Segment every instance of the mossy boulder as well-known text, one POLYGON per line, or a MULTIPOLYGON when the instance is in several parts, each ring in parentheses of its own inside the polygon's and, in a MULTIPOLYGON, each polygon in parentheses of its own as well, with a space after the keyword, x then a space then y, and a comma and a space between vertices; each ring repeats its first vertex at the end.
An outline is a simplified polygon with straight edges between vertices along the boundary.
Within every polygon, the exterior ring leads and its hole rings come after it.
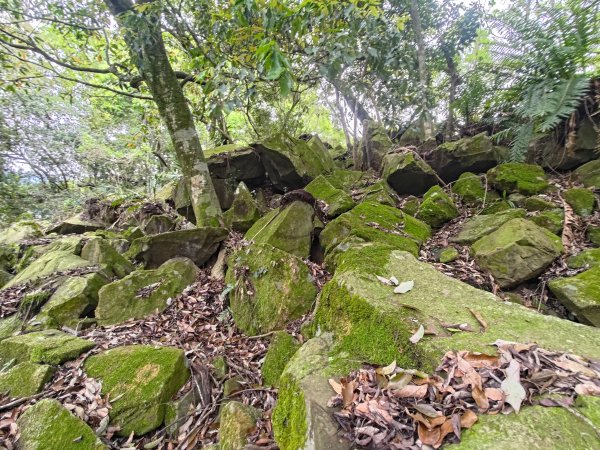
POLYGON ((503 199, 499 199, 495 200, 493 198, 490 202, 485 205, 481 212, 482 215, 494 214, 498 212, 505 211, 514 207, 509 201, 503 199))
POLYGON ((325 177, 335 188, 344 190, 346 193, 350 193, 354 190, 363 187, 366 181, 367 173, 362 171, 342 169, 335 169, 329 174, 325 175, 325 177))
POLYGON ((306 183, 320 175, 333 171, 334 167, 333 159, 323 144, 316 141, 308 142, 294 138, 286 134, 279 134, 252 145, 258 152, 264 165, 269 179, 278 190, 284 191, 302 188, 306 183))
POLYGON ((311 274, 304 262, 299 258, 267 244, 254 244, 236 252, 230 256, 228 263, 229 268, 226 277, 227 284, 232 287, 230 294, 230 306, 235 323, 243 332, 253 335, 265 333, 284 328, 288 322, 297 319, 310 310, 317 293, 311 274))
POLYGON ((580 322, 600 327, 600 266, 596 266, 575 276, 553 279, 548 284, 550 289, 567 309, 577 316, 580 322))
POLYGON ((399 195, 421 195, 437 183, 437 179, 434 170, 421 158, 410 152, 407 153, 391 153, 386 155, 383 160, 382 177, 399 195))
POLYGON ((317 449, 338 450, 346 450, 350 448, 350 443, 342 438, 338 432, 339 428, 332 418, 333 408, 328 408, 327 403, 332 395, 332 390, 327 380, 325 372, 327 368, 329 355, 333 345, 333 340, 331 335, 327 333, 319 337, 311 339, 304 344, 296 353, 287 365, 282 375, 277 403, 273 412, 272 421, 275 440, 281 450, 317 449))
POLYGON ((214 178, 223 180, 235 180, 235 182, 243 182, 254 187, 263 183, 265 176, 265 169, 258 154, 252 147, 234 144, 230 144, 213 148, 205 151, 205 155, 211 176, 214 178))
POLYGON ((580 449, 595 450, 600 449, 600 441, 597 434, 597 429, 582 419, 581 413, 573 408, 550 408, 539 406, 523 408, 518 414, 513 413, 506 415, 480 415, 476 424, 470 429, 462 431, 461 443, 447 446, 449 450, 494 450, 498 449, 513 450, 529 449, 534 450, 559 449, 580 449))
POLYGON ((227 237, 228 233, 226 229, 218 227, 203 227, 176 231, 135 239, 126 255, 137 261, 143 262, 145 268, 156 268, 171 259, 178 257, 185 257, 191 259, 196 265, 201 266, 214 254, 223 240, 227 237))
POLYGON ((600 266, 600 249, 589 249, 585 250, 578 254, 570 257, 567 262, 568 267, 571 268, 578 269, 588 267, 600 266))
POLYGON ((176 225, 173 219, 169 215, 165 214, 160 214, 158 215, 153 215, 151 216, 143 222, 142 228, 145 235, 152 235, 164 233, 174 230, 176 225))
POLYGON ((130 345, 115 348, 90 357, 85 361, 84 368, 88 376, 98 379, 102 382, 102 395, 109 395, 111 399, 119 399, 111 401, 110 424, 120 427, 119 434, 126 437, 132 432, 136 435, 142 435, 160 426, 164 422, 167 403, 187 381, 190 375, 183 350, 171 347, 157 347, 146 345, 130 345))
POLYGON ((279 383, 279 379, 286 365, 300 347, 300 343, 291 335, 285 332, 277 332, 272 335, 269 347, 267 352, 261 369, 265 385, 278 387, 279 383))
POLYGON ((589 226, 586 233, 586 236, 589 241, 596 246, 600 246, 600 226, 589 226))
POLYGON ((475 258, 480 267, 490 272, 502 288, 508 288, 535 277, 551 264, 553 260, 561 254, 563 248, 560 238, 546 229, 539 226, 525 219, 512 219, 493 232, 475 242, 471 247, 475 258))
POLYGON ((41 308, 39 313, 35 317, 33 329, 58 328, 65 326, 76 328, 79 321, 91 315, 98 303, 98 293, 100 289, 110 281, 107 277, 100 273, 93 273, 85 275, 66 278, 49 298, 41 308))
MULTIPOLYGON (((399 367, 430 371, 439 365, 441 357, 449 350, 470 350, 496 355, 496 348, 491 345, 497 339, 526 343, 534 342, 546 349, 576 353, 594 359, 600 354, 597 342, 600 336, 600 330, 542 314, 515 304, 504 302, 490 293, 475 288, 443 274, 430 265, 419 261, 408 253, 380 245, 364 245, 349 250, 340 256, 338 267, 332 279, 323 289, 311 329, 321 333, 320 337, 309 340, 294 356, 281 376, 278 401, 273 417, 274 437, 282 449, 305 448, 311 437, 336 435, 318 431, 322 425, 327 429, 329 412, 325 404, 332 394, 326 378, 345 375, 365 363, 386 365, 395 359, 399 367), (481 328, 469 309, 479 313, 489 325, 484 332, 450 334, 443 324, 466 323, 474 330, 481 328), (394 294, 394 288, 380 282, 375 275, 394 276, 400 281, 414 280, 414 288, 405 294, 394 294), (420 324, 433 332, 414 345, 408 340, 420 324), (328 336, 328 332, 334 333, 334 341, 328 336), (322 414, 320 421, 312 413, 322 414), (311 401, 322 401, 318 406, 311 401)), ((328 442, 332 447, 336 441, 328 442)))
POLYGON ((455 181, 463 172, 484 172, 493 167, 498 163, 498 157, 491 140, 491 138, 484 132, 474 136, 463 138, 457 141, 447 142, 434 149, 431 155, 431 165, 445 182, 455 181))
POLYGON ((361 201, 365 202, 366 201, 375 202, 394 207, 398 202, 398 198, 396 194, 386 181, 382 180, 367 187, 362 190, 362 196, 361 201))
POLYGON ((531 212, 552 210, 557 208, 557 205, 543 196, 531 196, 533 197, 528 197, 524 200, 522 205, 526 210, 531 212))
POLYGON ((539 226, 545 228, 554 234, 559 235, 562 233, 564 221, 564 211, 558 208, 551 210, 543 211, 529 217, 527 218, 539 226))
POLYGON ((6 288, 30 282, 34 283, 41 278, 50 276, 60 272, 87 267, 93 265, 87 260, 82 258, 74 253, 75 249, 65 245, 61 246, 59 242, 54 244, 48 252, 43 254, 20 272, 5 285, 6 288))
POLYGON ((337 217, 339 215, 353 208, 355 204, 352 198, 344 190, 335 188, 324 176, 320 175, 308 184, 305 188, 306 191, 312 195, 315 199, 323 201, 327 206, 326 213, 329 218, 337 217))
POLYGON ((9 227, 1 231, 0 232, 0 245, 10 245, 19 244, 23 241, 40 237, 43 235, 42 229, 37 223, 30 221, 21 221, 13 224, 9 227))
POLYGON ((439 252, 438 259, 440 263, 448 263, 453 261, 457 259, 459 255, 459 253, 457 249, 453 247, 448 247, 443 249, 439 252))
POLYGON ((409 196, 404 199, 404 201, 401 207, 402 211, 412 216, 416 216, 418 212, 421 203, 421 199, 417 197, 413 196, 409 196))
POLYGON ((245 239, 254 242, 268 244, 279 249, 302 258, 309 257, 312 240, 314 211, 313 206, 305 202, 299 201, 295 201, 290 204, 282 208, 276 209, 265 215, 252 226, 245 235, 245 239))
POLYGON ((388 134, 384 126, 380 123, 370 120, 363 123, 363 136, 359 145, 359 156, 358 167, 365 170, 372 169, 376 171, 380 171, 383 164, 383 160, 385 156, 393 147, 393 143, 388 134), (367 159, 364 158, 368 154, 367 159))
POLYGON ((12 397, 27 397, 41 392, 44 386, 50 379, 54 372, 54 368, 49 365, 30 363, 32 362, 22 362, 0 372, 0 392, 7 392, 12 397))
POLYGON ((76 337, 58 330, 45 330, 16 336, 5 339, 0 342, 0 361, 5 363, 14 359, 16 363, 25 362, 53 364, 60 364, 66 361, 77 358, 81 354, 89 350, 95 346, 94 342, 76 337))
POLYGON ((459 233, 455 236, 450 238, 450 241, 461 244, 470 244, 493 232, 509 221, 516 218, 525 218, 526 212, 522 209, 509 209, 494 214, 473 216, 464 222, 459 233))
POLYGON ((72 234, 80 234, 105 228, 107 225, 98 220, 90 219, 81 214, 77 214, 63 221, 57 225, 49 229, 47 233, 55 233, 63 235, 72 234))
POLYGON ((223 218, 226 225, 230 228, 237 231, 244 232, 251 228, 251 227, 261 216, 259 208, 246 184, 242 182, 240 182, 235 191, 232 206, 224 213, 223 218))
POLYGON ((416 255, 420 246, 431 235, 431 229, 428 225, 396 208, 373 202, 362 202, 350 211, 331 221, 320 234, 320 241, 327 254, 330 252, 347 238, 354 237, 369 242, 383 242, 400 249, 408 251, 416 255))
POLYGON ((108 450, 91 428, 83 421, 73 415, 56 400, 52 399, 44 399, 27 409, 17 421, 20 430, 19 449, 24 450, 108 450))
POLYGON ((0 319, 0 340, 19 334, 23 326, 23 321, 18 314, 14 314, 0 319))
POLYGON ((549 186, 545 173, 541 167, 533 164, 517 163, 507 163, 496 166, 487 172, 488 181, 498 190, 502 192, 518 192, 525 195, 530 195, 537 194, 546 190, 549 186))
POLYGON ((183 289, 194 282, 199 270, 189 258, 172 258, 157 269, 151 270, 137 270, 122 279, 103 286, 98 293, 98 303, 95 314, 99 324, 107 325, 118 323, 131 319, 139 319, 157 312, 163 312, 169 304, 168 300, 181 293, 183 289))
POLYGON ((459 176, 459 177, 452 185, 452 192, 459 196, 463 202, 469 205, 475 205, 482 204, 486 196, 486 189, 479 176, 476 175, 470 172, 465 172, 459 176))
POLYGON ((591 215, 595 207, 596 199, 592 191, 581 188, 572 188, 563 193, 565 200, 573 209, 576 214, 585 217, 591 215))
POLYGON ((6 285, 13 277, 13 275, 4 270, 0 269, 0 289, 6 285))
POLYGON ((440 186, 432 186, 424 196, 423 201, 420 206, 416 218, 428 224, 433 227, 440 227, 445 223, 459 215, 459 212, 450 196, 444 192, 440 186))
POLYGON ((579 181, 587 188, 592 187, 600 187, 600 158, 589 162, 583 165, 578 168, 573 172, 573 176, 579 181))
POLYGON ((262 415, 261 411, 253 407, 237 401, 230 401, 225 404, 221 410, 220 415, 219 438, 219 450, 238 450, 242 449, 246 446, 248 437, 255 428, 258 420, 262 415))
POLYGON ((86 243, 82 249, 81 253, 81 257, 87 260, 92 264, 104 266, 113 274, 119 278, 125 277, 135 269, 134 265, 117 251, 110 243, 109 241, 101 238, 93 238, 86 243))

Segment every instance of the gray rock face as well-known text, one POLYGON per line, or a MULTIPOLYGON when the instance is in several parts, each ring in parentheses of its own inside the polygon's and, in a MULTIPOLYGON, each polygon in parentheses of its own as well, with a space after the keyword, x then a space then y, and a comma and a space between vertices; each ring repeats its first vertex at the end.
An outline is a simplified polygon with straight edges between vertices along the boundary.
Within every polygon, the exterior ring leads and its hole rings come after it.
POLYGON ((136 239, 126 254, 135 260, 143 262, 146 268, 155 268, 174 257, 185 257, 190 259, 199 266, 205 263, 216 251, 219 245, 227 236, 228 232, 224 228, 212 227, 205 227, 175 231, 136 239))
POLYGON ((410 153, 389 153, 383 159, 383 163, 382 176, 387 182, 398 194, 403 195, 409 194, 414 195, 421 195, 437 183, 437 179, 433 170, 426 162, 410 153))
POLYGON ((503 288, 511 287, 536 276, 552 263, 555 258, 559 256, 563 249, 560 238, 549 231, 525 219, 513 219, 508 222, 492 233, 480 239, 472 245, 472 249, 476 260, 483 269, 489 271, 503 288))
POLYGON ((237 182, 242 181, 252 187, 260 185, 265 180, 265 169, 257 152, 251 147, 232 144, 214 148, 206 151, 205 153, 209 170, 213 178, 222 179, 231 179, 237 182))
POLYGON ((464 172, 472 172, 479 173, 484 172, 493 167, 498 163, 498 155, 491 141, 486 132, 474 136, 461 139, 457 141, 445 143, 439 146, 432 152, 432 156, 430 164, 443 180, 447 182, 454 181, 464 172))

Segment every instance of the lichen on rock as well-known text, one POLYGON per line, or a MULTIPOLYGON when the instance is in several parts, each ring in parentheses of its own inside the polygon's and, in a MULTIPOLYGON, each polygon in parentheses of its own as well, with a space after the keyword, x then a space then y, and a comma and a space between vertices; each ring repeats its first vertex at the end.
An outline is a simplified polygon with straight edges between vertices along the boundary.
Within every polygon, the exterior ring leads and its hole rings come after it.
POLYGON ((300 347, 298 342, 291 334, 284 332, 276 332, 273 335, 261 369, 265 386, 266 385, 278 387, 279 383, 279 379, 286 365, 300 347))

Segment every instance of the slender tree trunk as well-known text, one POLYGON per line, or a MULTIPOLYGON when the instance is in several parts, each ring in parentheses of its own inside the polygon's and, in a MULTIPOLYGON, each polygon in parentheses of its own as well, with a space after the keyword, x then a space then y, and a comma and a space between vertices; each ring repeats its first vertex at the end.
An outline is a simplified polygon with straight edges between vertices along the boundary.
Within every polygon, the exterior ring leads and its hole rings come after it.
POLYGON ((338 111, 340 118, 341 123, 343 130, 346 143, 347 150, 350 154, 353 150, 352 143, 346 120, 346 116, 345 111, 341 103, 340 94, 338 90, 334 87, 336 98, 336 107, 338 111))
POLYGON ((189 192, 197 226, 219 226, 221 222, 221 209, 204 156, 192 115, 180 85, 170 63, 162 37, 159 15, 155 8, 155 3, 151 1, 144 2, 144 6, 149 5, 142 14, 135 10, 131 0, 104 0, 125 35, 125 39, 137 67, 151 92, 162 119, 168 130, 189 192))
POLYGON ((420 120, 421 135, 424 140, 430 139, 433 135, 433 126, 431 118, 431 114, 428 107, 427 93, 428 89, 428 73, 425 58, 425 45, 422 31, 420 14, 417 0, 411 0, 410 9, 410 14, 416 42, 417 46, 417 54, 419 78, 419 82, 420 100, 422 108, 422 112, 420 120))
POLYGON ((447 58, 447 66, 448 72, 450 79, 449 100, 448 109, 448 116, 447 120, 446 129, 448 139, 452 139, 454 132, 455 125, 454 122, 454 109, 452 105, 455 100, 456 96, 456 91, 458 83, 458 74, 456 68, 456 64, 451 56, 447 58))

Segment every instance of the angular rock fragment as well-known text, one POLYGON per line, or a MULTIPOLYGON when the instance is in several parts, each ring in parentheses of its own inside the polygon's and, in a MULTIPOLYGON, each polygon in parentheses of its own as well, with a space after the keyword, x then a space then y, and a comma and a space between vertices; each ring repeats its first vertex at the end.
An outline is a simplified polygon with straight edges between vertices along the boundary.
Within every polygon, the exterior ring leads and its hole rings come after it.
POLYGON ((248 230, 260 217, 260 211, 256 202, 247 186, 241 181, 234 193, 234 197, 231 208, 226 211, 223 216, 226 225, 231 228, 237 231, 244 232, 248 230))
POLYGON ((81 354, 89 350, 95 346, 94 342, 76 337, 58 330, 44 330, 46 331, 35 332, 27 334, 23 334, 5 339, 0 342, 0 361, 5 363, 14 359, 16 363, 25 362, 52 364, 60 364, 66 361, 77 358, 81 354))
POLYGON ((87 260, 92 264, 101 265, 103 266, 117 277, 122 278, 129 274, 135 269, 134 265, 120 254, 109 242, 110 241, 100 238, 93 238, 85 244, 81 252, 81 257, 87 260))
POLYGON ((427 191, 419 208, 416 218, 424 222, 433 227, 440 227, 445 223, 459 215, 458 209, 456 207, 453 200, 446 194, 440 186, 433 186, 427 191))
POLYGON ((168 401, 173 397, 186 382, 190 375, 183 350, 171 347, 157 347, 146 345, 130 345, 114 348, 90 357, 85 361, 84 368, 88 376, 98 379, 102 382, 102 395, 109 395, 111 399, 119 399, 111 401, 110 424, 120 427, 119 434, 126 437, 132 433, 139 436, 159 427, 164 421, 168 401))
POLYGON ((174 297, 182 292, 184 288, 193 283, 197 276, 199 270, 189 258, 172 258, 157 269, 151 270, 137 270, 124 278, 106 285, 99 290, 98 295, 99 299, 96 311, 96 317, 99 323, 105 325, 123 322, 129 319, 139 319, 151 314, 164 311, 168 305, 168 299, 174 297))
POLYGON ((575 276, 553 279, 548 284, 549 288, 558 298, 561 303, 570 311, 575 314, 582 323, 600 327, 600 266, 595 266, 590 269, 575 276))
POLYGON ((433 170, 425 161, 411 153, 390 153, 385 156, 383 160, 382 177, 399 195, 404 195, 408 194, 415 195, 421 195, 437 183, 437 179, 433 170))
POLYGON ((564 193, 564 199, 573 209, 576 214, 585 217, 591 215, 595 207, 596 199, 592 191, 581 188, 571 188, 564 193))
POLYGON ((27 397, 41 392, 44 386, 50 379, 54 372, 54 368, 49 365, 30 363, 32 362, 23 362, 0 372, 0 392, 7 392, 12 397, 27 397))
POLYGON ((579 181, 586 187, 600 187, 600 158, 589 162, 583 165, 578 168, 573 172, 573 176, 579 181))
POLYGON ((326 178, 320 175, 308 184, 305 188, 306 191, 312 195, 315 199, 323 201, 327 206, 327 216, 330 218, 336 217, 341 214, 351 209, 355 204, 351 197, 347 193, 340 189, 335 188, 326 178))
POLYGON ((488 180, 498 191, 504 191, 509 193, 516 192, 526 195, 537 194, 546 190, 549 185, 544 172, 540 166, 522 163, 506 163, 497 166, 491 169, 487 173, 488 180))
POLYGON ((105 228, 107 225, 99 221, 85 218, 82 214, 78 214, 66 220, 48 230, 48 233, 55 233, 64 235, 69 234, 80 234, 105 228))
POLYGON ((247 443, 247 439, 255 427, 258 420, 262 415, 261 411, 253 407, 237 401, 230 401, 225 404, 221 410, 220 415, 219 440, 219 450, 236 450, 243 449, 247 443))
POLYGON ((526 212, 522 209, 510 209, 508 210, 499 212, 494 214, 473 216, 464 222, 460 231, 456 236, 450 238, 450 241, 462 244, 470 244, 493 232, 509 221, 516 218, 525 218, 526 212))

